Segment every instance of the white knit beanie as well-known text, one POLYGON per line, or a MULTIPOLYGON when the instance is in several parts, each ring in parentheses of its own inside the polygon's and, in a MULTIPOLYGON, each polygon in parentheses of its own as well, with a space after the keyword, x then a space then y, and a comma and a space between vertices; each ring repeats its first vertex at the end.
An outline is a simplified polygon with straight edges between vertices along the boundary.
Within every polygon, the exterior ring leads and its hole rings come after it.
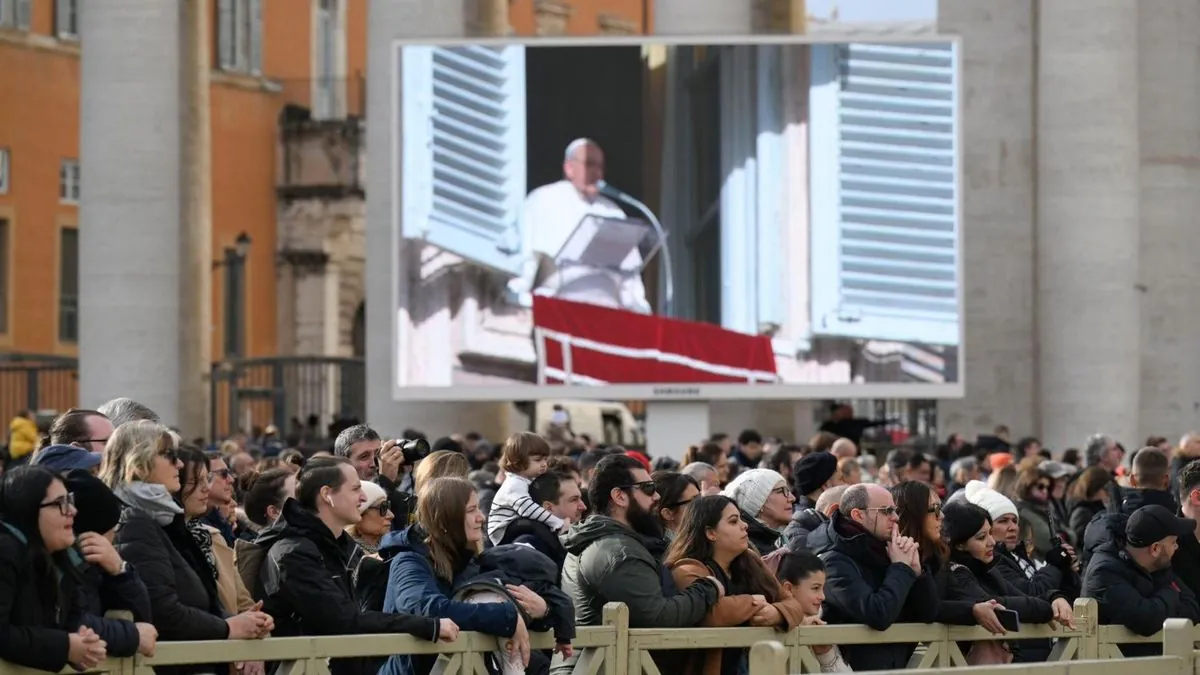
POLYGON ((775 471, 767 469, 752 469, 741 473, 723 489, 722 494, 735 502, 739 508, 755 518, 764 506, 772 491, 778 486, 782 484, 786 486, 786 481, 782 475, 775 471))
POLYGON ((1009 498, 991 488, 987 484, 977 480, 971 480, 962 490, 967 501, 984 509, 988 512, 993 522, 1006 515, 1018 515, 1017 507, 1009 498))
POLYGON ((388 499, 388 493, 374 482, 362 481, 362 490, 366 499, 359 507, 360 514, 365 513, 368 508, 379 504, 388 499))

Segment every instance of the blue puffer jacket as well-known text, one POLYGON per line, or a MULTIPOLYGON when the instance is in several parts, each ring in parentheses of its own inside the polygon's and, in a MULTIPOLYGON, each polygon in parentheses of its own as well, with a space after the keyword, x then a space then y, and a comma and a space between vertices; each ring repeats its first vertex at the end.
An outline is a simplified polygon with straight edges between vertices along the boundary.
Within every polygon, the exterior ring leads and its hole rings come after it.
MULTIPOLYGON (((401 612, 433 618, 448 618, 454 621, 462 631, 474 631, 502 637, 510 637, 515 633, 518 613, 515 605, 508 603, 474 604, 452 600, 454 589, 479 575, 480 571, 476 560, 472 559, 456 570, 455 579, 449 582, 436 576, 430 561, 424 533, 419 526, 415 525, 404 530, 388 533, 381 543, 380 552, 383 558, 391 558, 384 608, 384 612, 401 612)), ((431 671, 437 657, 430 655, 396 655, 389 658, 378 675, 422 675, 431 671)))

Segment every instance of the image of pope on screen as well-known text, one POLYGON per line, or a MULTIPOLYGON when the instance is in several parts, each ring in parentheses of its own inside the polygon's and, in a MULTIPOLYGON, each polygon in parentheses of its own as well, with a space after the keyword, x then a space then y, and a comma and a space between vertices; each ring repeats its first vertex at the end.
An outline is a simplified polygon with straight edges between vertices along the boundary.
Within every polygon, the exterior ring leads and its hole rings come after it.
POLYGON ((398 117, 402 131, 393 177, 397 191, 397 387, 486 387, 711 384, 775 385, 942 384, 959 382, 961 299, 957 56, 953 43, 885 45, 852 43, 817 45, 484 46, 402 46, 398 117))

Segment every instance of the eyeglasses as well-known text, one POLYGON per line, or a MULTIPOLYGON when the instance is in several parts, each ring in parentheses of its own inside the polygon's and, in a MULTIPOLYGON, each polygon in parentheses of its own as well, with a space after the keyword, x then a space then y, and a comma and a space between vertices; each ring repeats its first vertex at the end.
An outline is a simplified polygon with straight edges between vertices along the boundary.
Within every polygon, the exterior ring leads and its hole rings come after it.
POLYGON ((158 451, 158 455, 168 460, 169 462, 174 463, 178 462, 178 456, 176 452, 173 448, 167 448, 158 451))
POLYGON ((66 516, 70 515, 75 506, 75 498, 73 493, 68 493, 60 497, 40 504, 39 508, 57 507, 61 515, 66 516))
POLYGON ((1051 486, 1046 483, 1042 483, 1038 482, 1040 483, 1034 484, 1033 490, 1046 491, 1050 490, 1051 486))
POLYGON ((771 491, 771 495, 772 494, 780 495, 785 497, 791 494, 791 490, 785 486, 780 486, 775 488, 771 491))
POLYGON ((624 486, 618 488, 623 490, 632 489, 640 490, 645 496, 654 496, 657 492, 656 484, 652 481, 645 481, 624 486))
POLYGON ((671 509, 671 510, 685 506, 686 506, 694 501, 694 498, 668 504, 662 505, 662 508, 671 509))
POLYGON ((230 479, 233 475, 232 471, 227 468, 223 469, 212 470, 209 474, 209 481, 211 482, 217 478, 220 478, 226 480, 230 479))
POLYGON ((869 512, 877 512, 881 513, 886 516, 890 517, 898 515, 898 511, 897 507, 893 506, 886 507, 875 507, 865 509, 869 512))
POLYGON ((939 515, 942 513, 943 505, 940 503, 939 503, 928 506, 927 511, 928 514, 932 514, 939 515))
POLYGON ((391 511, 388 503, 386 501, 378 504, 367 507, 367 510, 373 510, 377 512, 381 517, 385 517, 391 514, 391 511))

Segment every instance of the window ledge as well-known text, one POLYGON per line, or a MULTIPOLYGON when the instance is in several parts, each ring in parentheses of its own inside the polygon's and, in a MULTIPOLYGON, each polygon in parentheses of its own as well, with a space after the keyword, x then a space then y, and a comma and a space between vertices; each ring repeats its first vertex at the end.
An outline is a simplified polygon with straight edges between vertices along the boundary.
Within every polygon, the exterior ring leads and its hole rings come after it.
POLYGON ((56 37, 31 32, 10 27, 0 27, 0 44, 9 44, 78 58, 81 53, 81 42, 77 39, 60 39, 56 37))
POLYGON ((235 71, 213 69, 210 74, 210 83, 217 84, 252 91, 257 91, 274 94, 282 92, 282 85, 277 81, 264 76, 235 71))

